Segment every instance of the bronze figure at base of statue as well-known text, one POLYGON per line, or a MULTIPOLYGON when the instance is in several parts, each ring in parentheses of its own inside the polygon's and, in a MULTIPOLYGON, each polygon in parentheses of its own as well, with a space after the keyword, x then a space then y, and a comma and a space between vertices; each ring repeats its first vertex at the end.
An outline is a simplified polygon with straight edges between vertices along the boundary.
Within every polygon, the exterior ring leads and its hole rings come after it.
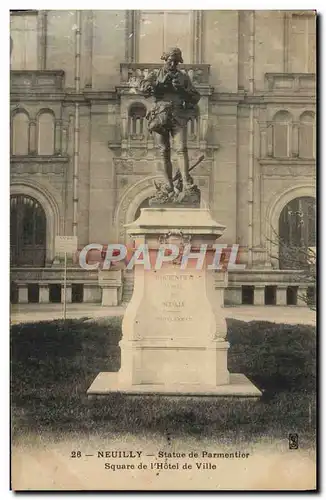
MULTIPOLYGON (((178 170, 176 175, 173 180, 173 186, 172 190, 165 182, 160 183, 154 182, 156 189, 155 195, 149 201, 149 207, 159 207, 163 205, 165 207, 182 207, 199 208, 200 206, 201 194, 198 186, 194 184, 193 179, 189 174, 187 185, 183 187, 183 180, 180 171, 178 170)), ((204 157, 202 155, 200 162, 204 157)), ((197 160, 196 165, 199 163, 197 160)))
POLYGON ((139 83, 139 90, 146 97, 154 97, 155 106, 147 113, 148 131, 156 136, 163 164, 164 183, 155 183, 157 191, 149 203, 151 207, 168 206, 192 207, 197 209, 200 205, 200 190, 194 183, 193 179, 190 175, 190 171, 204 159, 203 155, 190 168, 187 144, 187 132, 188 122, 198 116, 198 110, 197 105, 200 99, 200 95, 193 85, 187 73, 178 69, 178 64, 183 62, 181 50, 175 47, 161 56, 165 63, 158 73, 152 72, 139 83), (173 168, 171 158, 171 149, 172 145, 176 149, 178 164, 177 174, 173 177, 173 168))
POLYGON ((164 208, 171 207, 175 208, 178 206, 183 207, 196 208, 200 208, 200 191, 196 185, 193 185, 192 187, 179 193, 175 192, 169 192, 163 188, 159 188, 155 196, 149 200, 149 207, 157 208, 164 205, 164 208))

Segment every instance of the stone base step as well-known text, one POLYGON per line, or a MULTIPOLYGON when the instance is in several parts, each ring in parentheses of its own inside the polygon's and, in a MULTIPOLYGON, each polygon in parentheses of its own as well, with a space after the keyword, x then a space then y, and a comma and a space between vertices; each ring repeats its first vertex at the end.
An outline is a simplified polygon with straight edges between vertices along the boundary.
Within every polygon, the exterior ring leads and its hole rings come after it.
POLYGON ((124 385, 119 379, 119 372, 100 372, 88 390, 86 395, 90 398, 101 398, 117 392, 129 395, 151 395, 174 396, 184 396, 231 397, 241 397, 260 398, 262 395, 261 391, 243 374, 230 374, 230 383, 218 386, 195 384, 175 384, 171 385, 159 384, 154 384, 124 385))

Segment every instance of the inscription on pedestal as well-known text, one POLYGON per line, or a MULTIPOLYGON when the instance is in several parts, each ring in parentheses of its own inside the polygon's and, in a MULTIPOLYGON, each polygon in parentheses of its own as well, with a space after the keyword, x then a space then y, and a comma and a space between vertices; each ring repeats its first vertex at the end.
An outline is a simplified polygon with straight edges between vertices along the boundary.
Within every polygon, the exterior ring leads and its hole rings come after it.
POLYGON ((189 317, 181 316, 157 316, 156 319, 160 321, 174 322, 191 321, 194 319, 190 316, 189 317))
POLYGON ((192 284, 194 280, 194 275, 188 275, 163 274, 165 275, 156 275, 156 280, 161 286, 164 295, 167 294, 167 298, 161 302, 162 310, 162 315, 159 315, 155 318, 159 321, 172 322, 188 322, 193 320, 192 315, 184 315, 184 310, 189 307, 183 297, 185 290, 184 283, 192 284))

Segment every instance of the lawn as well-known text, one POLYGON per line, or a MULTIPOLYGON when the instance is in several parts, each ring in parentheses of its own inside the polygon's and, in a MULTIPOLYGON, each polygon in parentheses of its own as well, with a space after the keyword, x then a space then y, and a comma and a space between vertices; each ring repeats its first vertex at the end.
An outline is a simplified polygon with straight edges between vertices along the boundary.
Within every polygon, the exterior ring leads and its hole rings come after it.
POLYGON ((243 373, 263 391, 263 397, 258 402, 245 399, 192 398, 151 396, 133 397, 115 394, 99 400, 87 400, 86 391, 99 371, 118 371, 120 366, 120 351, 118 344, 121 337, 121 318, 109 318, 106 325, 87 320, 68 320, 65 325, 59 321, 13 325, 11 329, 11 369, 12 433, 14 438, 27 432, 88 433, 99 431, 144 433, 149 431, 182 436, 208 437, 221 435, 236 439, 258 440, 262 437, 283 438, 291 432, 299 433, 301 446, 311 446, 315 439, 316 401, 316 335, 314 326, 276 324, 268 322, 245 322, 228 319, 228 339, 231 345, 229 352, 229 371, 243 373))

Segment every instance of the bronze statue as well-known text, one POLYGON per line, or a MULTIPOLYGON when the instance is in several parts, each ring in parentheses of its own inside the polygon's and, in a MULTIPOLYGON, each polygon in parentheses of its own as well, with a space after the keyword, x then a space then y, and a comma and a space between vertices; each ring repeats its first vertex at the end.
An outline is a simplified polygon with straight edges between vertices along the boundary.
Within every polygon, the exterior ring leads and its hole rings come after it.
MULTIPOLYGON (((193 85, 188 75, 178 69, 178 64, 183 62, 181 50, 178 48, 174 48, 163 54, 161 58, 165 63, 157 74, 153 72, 140 82, 139 88, 145 97, 154 97, 155 105, 146 117, 148 121, 148 130, 157 135, 160 151, 164 165, 164 185, 156 185, 157 193, 150 204, 175 203, 192 204, 199 205, 200 197, 200 191, 194 183, 190 173, 187 143, 187 122, 196 115, 196 106, 200 99, 200 95, 193 85), (178 174, 174 178, 171 160, 171 141, 172 137, 175 144, 179 167, 178 174)), ((197 165, 203 158, 202 156, 193 167, 197 165)))

